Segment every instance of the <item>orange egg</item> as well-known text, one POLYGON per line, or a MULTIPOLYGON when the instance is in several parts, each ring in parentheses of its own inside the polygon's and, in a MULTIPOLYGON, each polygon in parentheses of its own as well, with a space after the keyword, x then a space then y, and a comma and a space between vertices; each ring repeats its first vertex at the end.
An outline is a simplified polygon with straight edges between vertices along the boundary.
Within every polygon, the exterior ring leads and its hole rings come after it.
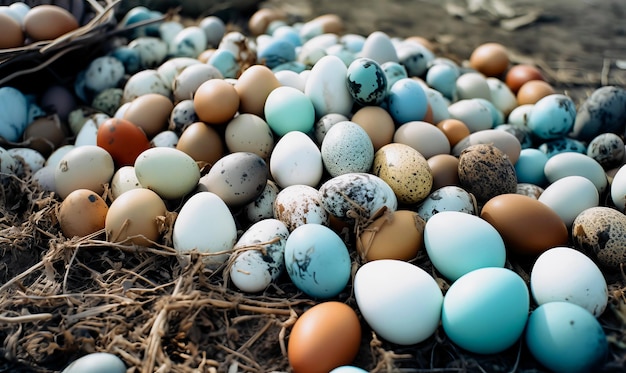
POLYGON ((21 25, 14 19, 10 16, 4 13, 0 13, 0 49, 21 47, 24 42, 24 34, 21 25))
POLYGON ((452 148, 460 141, 466 137, 470 135, 470 131, 468 127, 462 121, 455 119, 447 119, 443 120, 436 125, 445 135, 448 139, 452 148))
POLYGON ((545 80, 540 70, 534 66, 526 64, 520 64, 514 66, 510 68, 506 75, 505 80, 506 84, 514 94, 517 94, 521 86, 525 83, 532 80, 545 80))
POLYGON ((521 86, 517 93, 517 97, 518 105, 530 104, 534 104, 542 98, 551 94, 554 94, 555 92, 554 88, 548 83, 544 81, 540 80, 532 80, 527 82, 521 86))
POLYGON ((551 248, 568 244, 569 235, 566 225, 556 212, 542 202, 527 196, 518 194, 502 194, 488 200, 482 208, 480 216, 494 227, 501 235, 507 248, 513 252, 525 255, 538 255, 551 248))
POLYGON ((143 130, 126 119, 112 118, 106 120, 99 126, 97 134, 97 145, 106 150, 111 156, 118 167, 129 165, 133 165, 138 155, 151 147, 149 140, 143 130))
POLYGON ((354 113, 353 117, 351 119, 352 122, 356 123, 364 129, 370 138, 374 147, 375 152, 383 146, 392 142, 395 131, 395 126, 392 118, 388 111, 378 106, 365 106, 354 113))
POLYGON ((37 41, 42 40, 50 40, 55 39, 65 34, 78 28, 79 26, 78 22, 74 15, 62 7, 54 5, 43 4, 34 7, 26 13, 23 21, 26 34, 33 40, 37 41))
POLYGON ((350 364, 355 358, 359 350, 361 339, 361 329, 358 317, 354 310, 349 306, 343 303, 335 301, 327 301, 314 306, 305 312, 298 318, 291 331, 288 344, 288 359, 294 373, 319 372, 328 372, 337 367, 350 364))
POLYGON ((433 177, 433 184, 431 190, 436 190, 444 186, 456 185, 457 187, 460 183, 458 172, 458 167, 459 161, 457 157, 449 154, 439 154, 431 157, 427 160, 429 166, 433 177))
POLYGON ((135 98, 124 112, 123 118, 144 130, 149 139, 153 137, 167 128, 169 123, 169 119, 174 106, 173 102, 167 97, 163 95, 155 93, 147 93, 135 98))
POLYGON ((196 161, 206 162, 211 165, 218 161, 224 154, 224 146, 219 133, 213 128, 203 122, 195 122, 190 125, 181 135, 176 146, 177 149, 182 151, 189 155, 196 161))
POLYGON ((199 119, 204 122, 210 124, 222 124, 226 123, 234 117, 238 110, 240 103, 239 95, 233 85, 222 79, 211 79, 201 84, 196 91, 193 101, 194 105, 194 109, 199 119))
POLYGON ((105 201, 99 195, 92 191, 87 189, 78 189, 71 192, 63 201, 60 206, 58 213, 58 220, 64 236, 70 238, 76 236, 83 237, 98 231, 104 229, 106 216, 108 211, 108 207, 105 201))
POLYGON ((407 210, 398 210, 394 212, 390 211, 375 220, 362 230, 357 239, 356 243, 357 251, 363 260, 368 261, 384 259, 394 259, 407 261, 413 259, 417 256, 418 252, 423 246, 423 235, 425 222, 416 212, 407 210))
POLYGON ((496 77, 501 75, 507 70, 509 63, 508 51, 504 46, 498 43, 486 43, 477 47, 472 53, 470 57, 470 66, 479 72, 489 77, 496 77))
POLYGON ((264 108, 266 100, 271 91, 281 86, 280 82, 269 68, 263 65, 253 65, 244 71, 237 80, 234 87, 238 94, 240 99, 239 109, 240 113, 249 113, 254 114, 260 117, 264 117, 264 108))

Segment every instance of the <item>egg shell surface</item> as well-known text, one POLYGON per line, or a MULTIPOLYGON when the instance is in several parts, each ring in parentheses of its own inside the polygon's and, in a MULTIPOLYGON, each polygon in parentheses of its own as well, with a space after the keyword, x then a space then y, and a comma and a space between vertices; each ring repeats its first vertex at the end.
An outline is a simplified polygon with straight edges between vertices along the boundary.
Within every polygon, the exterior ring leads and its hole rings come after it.
POLYGON ((122 194, 112 202, 107 213, 105 223, 105 228, 107 239, 111 242, 117 242, 132 243, 138 245, 150 247, 154 241, 157 241, 160 236, 158 219, 166 214, 167 210, 163 200, 154 192, 148 189, 138 188, 126 192, 122 194))
POLYGON ((323 162, 325 168, 332 177, 347 173, 360 172, 366 172, 370 170, 374 157, 374 148, 371 140, 367 133, 362 127, 355 123, 350 121, 344 121, 335 124, 328 130, 321 145, 321 154, 323 162))
POLYGON ((329 225, 329 217, 327 211, 323 208, 318 191, 314 188, 307 185, 291 185, 279 191, 273 202, 273 216, 284 223, 288 228, 291 231, 304 224, 316 224, 329 225))
POLYGON ((418 253, 423 247, 423 237, 425 222, 416 212, 408 210, 398 210, 387 213, 373 221, 363 229, 357 237, 356 246, 357 251, 364 261, 369 261, 383 259, 395 259, 408 261, 416 257, 418 253))
POLYGON ((60 197, 63 199, 73 191, 79 189, 89 189, 99 195, 104 192, 104 184, 109 183, 114 173, 114 163, 110 154, 104 149, 95 145, 86 145, 73 148, 66 154, 61 159, 55 169, 55 188, 60 197))
POLYGON ((282 188, 284 188, 290 185, 302 184, 315 187, 321 181, 323 170, 323 163, 320 150, 310 137, 299 131, 291 131, 280 138, 276 144, 270 157, 270 172, 275 182, 282 188))
POLYGON ((587 209, 581 212, 575 219, 572 226, 572 238, 574 247, 586 253, 597 261, 605 270, 609 269, 612 270, 619 269, 622 264, 626 262, 626 242, 623 238, 626 233, 626 215, 612 208, 603 206, 598 206, 587 209))
POLYGON ((568 228, 572 225, 574 220, 580 213, 588 208, 598 206, 599 202, 599 196, 598 191, 590 180, 581 176, 568 176, 557 180, 547 186, 539 197, 538 200, 553 209, 562 219, 568 228))

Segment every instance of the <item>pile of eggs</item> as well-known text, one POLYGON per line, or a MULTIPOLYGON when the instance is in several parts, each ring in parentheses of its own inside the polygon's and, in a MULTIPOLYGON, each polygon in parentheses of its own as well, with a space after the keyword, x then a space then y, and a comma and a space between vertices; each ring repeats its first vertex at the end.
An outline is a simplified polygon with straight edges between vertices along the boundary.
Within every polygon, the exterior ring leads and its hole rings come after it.
MULTIPOLYGON (((58 222, 65 237, 84 236, 104 231, 109 242, 147 246, 162 244, 165 231, 171 229, 171 244, 179 253, 201 252, 208 267, 227 266, 225 282, 245 293, 260 293, 284 273, 303 294, 319 302, 300 316, 289 335, 288 358, 293 371, 362 372, 351 365, 360 349, 362 319, 383 339, 399 345, 414 345, 431 337, 440 326, 451 341, 467 351, 480 354, 498 354, 523 339, 534 357, 552 371, 584 371, 602 364, 610 347, 598 319, 606 309, 609 297, 604 272, 616 272, 626 260, 626 161, 623 137, 626 124, 626 89, 613 86, 599 88, 579 107, 569 96, 556 92, 535 66, 510 64, 506 48, 493 42, 478 46, 465 65, 435 56, 432 45, 422 38, 393 38, 378 30, 366 36, 344 33, 341 19, 327 14, 304 23, 288 24, 283 13, 262 8, 249 19, 250 36, 228 30, 220 19, 211 15, 190 26, 163 20, 133 29, 112 42, 112 49, 78 73, 73 87, 51 86, 36 98, 10 86, 0 87, 0 135, 12 146, 0 150, 2 177, 32 175, 32 180, 59 197, 58 222), (424 252, 440 277, 451 285, 444 291, 434 276, 415 263, 424 252), (532 262, 529 282, 508 267, 509 259, 532 262), (358 310, 337 300, 351 285, 358 310), (172 216, 174 225, 163 224, 172 216)), ((122 27, 159 18, 162 14, 137 6, 120 21, 122 27)))

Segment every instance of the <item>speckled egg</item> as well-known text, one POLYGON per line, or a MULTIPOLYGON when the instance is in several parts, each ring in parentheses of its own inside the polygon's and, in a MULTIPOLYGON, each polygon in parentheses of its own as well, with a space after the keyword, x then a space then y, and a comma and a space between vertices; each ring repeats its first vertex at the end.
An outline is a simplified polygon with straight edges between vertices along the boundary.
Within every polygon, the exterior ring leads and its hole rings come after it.
POLYGON ((259 196, 253 201, 249 203, 242 208, 242 216, 246 218, 251 223, 255 223, 261 220, 274 217, 274 202, 280 190, 274 181, 268 179, 265 187, 259 196))
POLYGON ((273 204, 274 214, 274 218, 283 222, 287 227, 291 231, 304 224, 316 224, 329 225, 329 216, 322 203, 321 197, 316 189, 307 185, 291 185, 281 190, 276 197, 273 204))
POLYGON ((513 135, 517 138, 520 143, 522 149, 526 149, 532 147, 533 143, 532 133, 528 127, 524 125, 506 123, 508 124, 501 124, 493 128, 497 130, 502 130, 507 132, 513 135))
POLYGON ((537 185, 529 183, 518 183, 517 188, 516 194, 524 195, 532 198, 537 200, 543 192, 544 190, 543 188, 537 185))
POLYGON ((583 141, 588 141, 592 139, 600 133, 623 133, 626 122, 626 89, 615 86, 605 86, 595 90, 587 100, 579 107, 571 136, 583 141))
POLYGON ((454 211, 461 212, 473 215, 476 215, 478 211, 476 200, 472 194, 457 186, 444 186, 432 192, 428 196, 418 207, 416 211, 420 217, 426 221, 436 214, 443 211, 454 211))
POLYGON ((212 192, 216 194, 230 207, 244 205, 253 201, 263 192, 269 173, 266 162, 256 154, 247 152, 235 152, 227 155, 219 159, 211 168, 208 173, 200 178, 198 186, 200 190, 212 192))
POLYGON ((375 61, 368 58, 363 57, 355 60, 348 66, 347 75, 347 80, 348 90, 356 102, 362 105, 378 105, 382 103, 385 98, 387 91, 387 78, 381 66, 375 61))
POLYGON ((585 144, 580 141, 570 138, 567 137, 558 139, 545 142, 539 145, 537 149, 543 152, 550 158, 555 155, 562 153, 569 152, 574 152, 584 154, 587 152, 587 148, 585 144))
POLYGON ((572 228, 572 238, 575 248, 585 252, 604 266, 615 270, 619 270, 621 264, 626 263, 626 242, 624 238, 626 235, 626 215, 612 208, 608 207, 599 206, 587 209, 582 212, 575 218, 572 228))
POLYGON ((330 113, 323 116, 316 121, 314 125, 315 139, 317 144, 321 146, 324 138, 331 127, 340 122, 348 121, 348 118, 344 115, 336 113, 330 113))
POLYGON ((322 184, 319 189, 319 194, 324 208, 333 216, 342 220, 353 221, 356 219, 368 219, 378 212, 382 207, 394 211, 398 208, 398 200, 392 188, 384 180, 377 176, 367 173, 350 173, 333 177, 322 184))
POLYGON ((576 116, 576 109, 575 104, 571 98, 562 94, 551 94, 539 100, 533 108, 528 119, 528 126, 535 135, 540 138, 545 140, 556 139, 563 137, 569 133, 573 127, 576 116))
POLYGON ((179 137, 186 128, 193 123, 200 121, 194 109, 194 103, 192 99, 186 99, 188 100, 183 100, 177 103, 172 110, 169 121, 169 125, 168 129, 175 132, 179 137))
POLYGON ((617 166, 622 162, 625 152, 624 142, 621 137, 613 133, 605 133, 597 136, 587 145, 587 155, 595 160, 599 163, 606 169, 617 166))
POLYGON ((374 148, 371 140, 368 134, 362 127, 355 123, 350 121, 344 121, 334 125, 329 129, 324 138, 321 145, 321 154, 323 162, 325 168, 332 177, 347 173, 360 172, 367 172, 371 167, 374 157, 374 148))
POLYGON ((459 155, 459 165, 458 170, 460 183, 463 188, 474 195, 479 202, 484 202, 499 194, 511 193, 515 193, 517 186, 517 179, 514 167, 507 155, 495 146, 487 144, 478 144, 467 148, 459 155))
POLYGON ((375 154, 372 170, 373 174, 379 177, 387 183, 392 189, 396 195, 399 202, 406 204, 412 204, 417 203, 427 197, 431 190, 433 182, 433 178, 431 170, 426 159, 416 150, 408 145, 397 143, 391 143, 380 148, 375 154))

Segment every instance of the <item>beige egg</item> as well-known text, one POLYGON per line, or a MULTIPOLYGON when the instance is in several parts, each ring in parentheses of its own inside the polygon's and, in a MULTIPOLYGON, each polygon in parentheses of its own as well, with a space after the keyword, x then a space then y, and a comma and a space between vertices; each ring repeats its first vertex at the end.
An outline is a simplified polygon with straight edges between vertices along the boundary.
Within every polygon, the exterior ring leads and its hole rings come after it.
POLYGON ((621 265, 626 264, 626 240, 623 239, 626 235, 626 215, 615 209, 608 207, 599 206, 587 209, 582 212, 575 218, 572 228, 572 238, 575 248, 586 253, 596 260, 602 265, 613 270, 620 270, 621 265))
POLYGON ((352 122, 356 123, 364 129, 372 141, 375 151, 392 142, 395 130, 393 119, 389 113, 384 109, 378 106, 365 106, 354 113, 353 117, 351 119, 352 122))
POLYGON ((505 153, 493 145, 487 144, 479 144, 470 146, 464 150, 459 157, 458 173, 461 186, 469 192, 473 194, 479 202, 484 202, 500 194, 515 193, 517 189, 517 176, 513 165, 505 153))
POLYGON ((262 158, 268 160, 275 143, 273 133, 265 120, 257 115, 248 113, 244 113, 235 117, 227 124, 224 135, 226 146, 230 152, 250 152, 256 154, 262 158))
POLYGON ((76 236, 83 237, 98 231, 104 229, 106 216, 108 211, 108 207, 105 201, 99 195, 88 189, 79 189, 70 193, 63 201, 60 206, 58 213, 58 220, 64 236, 70 238, 76 236))
POLYGON ((153 137, 168 127, 170 115, 174 107, 172 101, 168 98, 160 94, 154 93, 148 93, 135 98, 124 112, 123 118, 143 129, 149 139, 153 137))
POLYGON ((66 198, 72 191, 79 189, 88 189, 93 191, 97 194, 103 194, 105 188, 104 185, 109 183, 114 173, 114 163, 112 157, 107 151, 100 147, 95 145, 83 145, 72 149, 64 155, 55 167, 55 179, 56 191, 62 199, 66 198))
POLYGON ((153 241, 157 241, 160 236, 160 218, 166 215, 166 207, 161 197, 151 190, 143 188, 139 188, 126 191, 113 201, 106 216, 105 225, 106 236, 109 242, 130 243, 143 246, 151 246, 153 241))
POLYGON ((430 123, 423 121, 411 121, 401 125, 396 130, 393 139, 394 142, 408 145, 415 149, 427 159, 438 154, 449 154, 451 149, 449 141, 444 132, 436 126, 430 123))
POLYGON ((386 182, 391 188, 397 196, 398 202, 406 204, 415 204, 427 197, 431 190, 433 181, 432 173, 427 161, 422 154, 410 146, 399 143, 391 143, 380 148, 375 154, 372 169, 372 173, 386 182))

